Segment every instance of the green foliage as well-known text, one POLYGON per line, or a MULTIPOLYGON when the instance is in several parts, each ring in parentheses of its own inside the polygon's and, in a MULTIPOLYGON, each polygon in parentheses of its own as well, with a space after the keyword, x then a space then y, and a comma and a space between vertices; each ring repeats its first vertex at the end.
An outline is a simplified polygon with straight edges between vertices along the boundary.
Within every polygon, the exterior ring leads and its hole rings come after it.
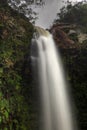
POLYGON ((33 24, 37 18, 37 14, 33 9, 31 6, 33 5, 36 6, 41 6, 45 3, 44 2, 43 0, 24 0, 24 2, 21 1, 23 0, 8 0, 9 5, 14 9, 18 11, 18 12, 23 14, 28 17, 29 21, 31 21, 33 24))
POLYGON ((45 5, 44 0, 0 0, 0 8, 3 8, 1 7, 6 8, 8 7, 8 5, 13 9, 21 14, 22 14, 28 17, 29 21, 33 23, 35 23, 35 21, 37 18, 37 13, 33 10, 32 5, 35 7, 35 6, 39 6, 40 7, 44 5, 44 3, 45 5))
MULTIPOLYGON (((21 15, 16 12, 16 15, 14 15, 14 18, 12 13, 15 12, 9 7, 8 7, 4 9, 2 8, 0 8, 0 130, 28 130, 30 129, 30 125, 29 123, 30 121, 29 102, 26 101, 25 96, 26 96, 25 89, 27 88, 26 92, 28 93, 30 88, 30 84, 26 82, 26 85, 24 85, 25 77, 23 74, 24 74, 25 62, 27 63, 27 59, 29 51, 29 47, 33 33, 33 27, 31 23, 29 23, 28 19, 21 15)), ((28 75, 29 77, 29 73, 28 71, 28 75)))
POLYGON ((79 129, 83 130, 87 129, 87 102, 86 104, 87 100, 87 41, 83 42, 85 43, 80 44, 78 48, 62 50, 62 53, 65 65, 67 69, 68 76, 67 80, 68 80, 69 83, 70 81, 71 88, 70 86, 71 90, 72 96, 75 103, 75 112, 77 119, 77 121, 79 129))
POLYGON ((62 9, 61 7, 60 13, 57 14, 58 18, 58 19, 55 20, 55 22, 59 22, 57 21, 61 22, 73 24, 76 24, 80 26, 83 31, 87 33, 87 2, 78 2, 73 5, 71 1, 70 3, 68 0, 66 7, 65 5, 62 9))
POLYGON ((76 42, 78 42, 78 36, 75 32, 74 34, 70 34, 69 37, 71 39, 76 42))

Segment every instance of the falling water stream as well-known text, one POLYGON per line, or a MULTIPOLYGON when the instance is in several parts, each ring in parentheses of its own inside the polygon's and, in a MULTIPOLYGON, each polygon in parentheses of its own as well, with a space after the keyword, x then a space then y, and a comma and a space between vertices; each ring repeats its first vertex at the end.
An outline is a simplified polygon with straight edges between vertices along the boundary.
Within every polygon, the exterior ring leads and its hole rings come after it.
POLYGON ((68 97, 67 87, 66 82, 64 76, 63 69, 59 53, 58 52, 56 49, 55 44, 53 40, 52 35, 47 31, 38 27, 36 27, 37 32, 34 34, 34 38, 32 39, 31 56, 32 61, 35 67, 37 66, 39 81, 41 97, 41 104, 42 108, 41 113, 41 119, 40 130, 74 130, 73 123, 73 122, 70 105, 68 97))

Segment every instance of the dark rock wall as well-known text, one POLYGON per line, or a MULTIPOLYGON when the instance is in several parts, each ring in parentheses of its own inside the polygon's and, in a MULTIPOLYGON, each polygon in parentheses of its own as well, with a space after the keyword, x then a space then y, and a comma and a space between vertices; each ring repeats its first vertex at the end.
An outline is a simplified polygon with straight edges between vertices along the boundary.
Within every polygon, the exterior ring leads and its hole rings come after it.
MULTIPOLYGON (((76 36, 79 34, 73 35, 72 39, 71 36, 70 38, 67 32, 71 29, 72 25, 66 25, 62 24, 62 25, 53 26, 51 29, 52 35, 53 33, 54 40, 61 54, 62 60, 66 70, 66 75, 67 79, 70 84, 70 88, 73 101, 74 101, 75 107, 75 114, 77 118, 77 121, 79 129, 84 130, 86 130, 87 128, 87 96, 87 40, 85 40, 82 44, 77 41, 79 40, 76 40, 76 36)), ((74 28, 75 30, 75 27, 74 28)))

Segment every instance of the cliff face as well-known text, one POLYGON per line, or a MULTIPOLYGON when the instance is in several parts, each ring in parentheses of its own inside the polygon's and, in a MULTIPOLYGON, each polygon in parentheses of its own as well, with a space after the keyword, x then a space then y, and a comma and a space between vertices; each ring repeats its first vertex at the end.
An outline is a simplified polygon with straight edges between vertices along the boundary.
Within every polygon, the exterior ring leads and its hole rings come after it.
MULTIPOLYGON (((32 122, 31 124, 30 121, 34 119, 36 118, 33 118, 37 115, 31 113, 35 112, 34 111, 32 105, 33 104, 34 106, 34 99, 31 98, 33 98, 32 85, 30 82, 31 79, 31 83, 32 82, 30 71, 28 59, 29 53, 29 48, 31 40, 33 33, 33 27, 31 23, 29 23, 28 19, 23 16, 24 15, 19 14, 15 11, 10 8, 11 7, 5 6, 5 8, 3 8, 3 6, 0 5, 0 129, 5 130, 27 130, 31 129, 32 122)), ((32 126, 35 127, 36 127, 36 125, 32 126)))
POLYGON ((65 31, 64 33, 64 29, 68 29, 68 25, 58 24, 54 25, 53 25, 51 29, 50 30, 50 31, 53 35, 54 40, 60 49, 61 48, 74 48, 75 46, 75 42, 69 38, 69 37, 65 31))
POLYGON ((75 105, 75 110, 77 118, 77 121, 80 129, 83 130, 87 129, 87 102, 86 104, 87 96, 87 78, 86 80, 87 74, 87 43, 86 36, 87 34, 81 34, 83 33, 78 30, 80 29, 75 26, 77 25, 61 24, 55 24, 57 25, 53 25, 53 27, 49 30, 52 32, 53 36, 54 39, 56 44, 59 49, 61 54, 62 60, 65 66, 67 74, 66 78, 70 83, 71 87, 70 88, 71 92, 75 105), (84 35, 86 39, 80 40, 84 35))

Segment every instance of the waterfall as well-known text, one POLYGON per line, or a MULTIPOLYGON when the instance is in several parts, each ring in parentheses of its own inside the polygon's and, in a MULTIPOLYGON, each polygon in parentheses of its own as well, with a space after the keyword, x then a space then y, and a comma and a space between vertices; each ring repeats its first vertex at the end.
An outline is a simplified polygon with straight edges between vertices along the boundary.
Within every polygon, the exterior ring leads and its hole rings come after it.
POLYGON ((63 69, 59 53, 58 52, 56 49, 54 41, 51 34, 47 31, 38 27, 36 27, 36 31, 32 40, 31 51, 31 57, 32 63, 37 72, 39 79, 40 90, 41 96, 41 107, 42 105, 41 114, 41 119, 40 130, 74 130, 73 123, 73 122, 70 105, 68 95, 66 81, 65 81, 63 69))

